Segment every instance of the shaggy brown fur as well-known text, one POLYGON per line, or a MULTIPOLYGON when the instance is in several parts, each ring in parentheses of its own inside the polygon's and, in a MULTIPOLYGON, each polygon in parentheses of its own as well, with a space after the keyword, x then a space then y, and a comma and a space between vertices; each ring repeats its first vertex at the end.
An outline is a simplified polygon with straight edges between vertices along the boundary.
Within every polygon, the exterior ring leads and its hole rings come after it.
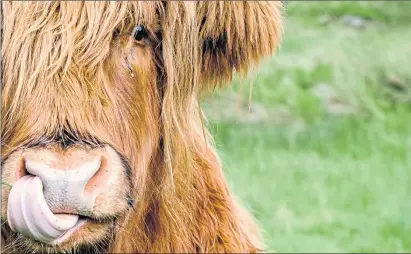
MULTIPOLYGON (((132 192, 136 201, 133 209, 113 222, 113 226, 101 243, 77 242, 72 246, 49 247, 31 244, 11 233, 5 221, 5 208, 2 209, 2 246, 9 251, 29 249, 48 251, 71 251, 100 244, 101 250, 113 252, 254 252, 261 248, 257 241, 257 229, 250 215, 238 205, 227 189, 219 161, 210 136, 203 125, 205 119, 199 106, 199 96, 204 92, 213 90, 216 84, 229 82, 234 71, 243 72, 263 57, 274 52, 281 36, 281 2, 229 2, 225 1, 187 2, 3 2, 1 134, 2 162, 19 149, 52 144, 66 146, 73 143, 84 146, 106 144, 117 150, 127 161, 131 168, 132 192), (130 41, 131 29, 139 23, 149 30, 149 37, 140 42, 130 41)), ((8 186, 3 185, 2 190, 6 195, 8 186)), ((3 198, 3 208, 7 204, 3 198)))

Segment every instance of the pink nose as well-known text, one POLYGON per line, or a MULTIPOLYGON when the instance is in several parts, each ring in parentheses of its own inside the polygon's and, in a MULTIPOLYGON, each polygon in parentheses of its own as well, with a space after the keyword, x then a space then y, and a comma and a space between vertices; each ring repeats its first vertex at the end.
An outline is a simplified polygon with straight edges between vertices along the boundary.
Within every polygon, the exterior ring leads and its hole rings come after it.
POLYGON ((66 153, 59 153, 46 149, 42 149, 24 155, 25 163, 25 168, 28 174, 40 177, 43 187, 43 192, 46 201, 51 210, 55 213, 74 213, 83 215, 87 215, 91 213, 97 196, 104 191, 107 191, 107 187, 109 180, 109 172, 107 169, 107 161, 104 155, 101 151, 96 151, 90 152, 82 150, 77 150, 66 153))

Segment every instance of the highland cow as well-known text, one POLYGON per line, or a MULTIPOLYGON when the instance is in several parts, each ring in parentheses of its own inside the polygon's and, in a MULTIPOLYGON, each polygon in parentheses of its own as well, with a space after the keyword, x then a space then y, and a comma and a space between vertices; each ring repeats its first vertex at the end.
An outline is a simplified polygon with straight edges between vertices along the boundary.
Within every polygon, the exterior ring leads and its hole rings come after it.
POLYGON ((243 209, 228 190, 211 137, 206 128, 199 101, 202 95, 220 85, 228 84, 235 72, 246 73, 249 67, 274 52, 281 35, 281 2, 133 2, 85 2, 45 1, 41 2, 2 2, 2 74, 1 123, 2 195, 1 226, 2 252, 120 252, 124 253, 147 252, 255 252, 263 250, 259 236, 258 227, 251 215, 243 209))

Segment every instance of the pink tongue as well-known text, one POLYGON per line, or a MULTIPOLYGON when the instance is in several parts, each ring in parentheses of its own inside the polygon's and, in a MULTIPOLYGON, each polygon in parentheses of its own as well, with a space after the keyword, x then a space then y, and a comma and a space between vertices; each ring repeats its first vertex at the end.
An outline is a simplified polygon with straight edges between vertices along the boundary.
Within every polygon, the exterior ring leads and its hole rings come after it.
POLYGON ((61 214, 53 214, 46 203, 43 193, 43 186, 39 177, 31 176, 24 176, 17 181, 12 188, 8 200, 7 217, 10 228, 15 232, 19 232, 23 235, 45 243, 50 243, 59 238, 67 231, 75 226, 79 218, 77 215, 61 214))

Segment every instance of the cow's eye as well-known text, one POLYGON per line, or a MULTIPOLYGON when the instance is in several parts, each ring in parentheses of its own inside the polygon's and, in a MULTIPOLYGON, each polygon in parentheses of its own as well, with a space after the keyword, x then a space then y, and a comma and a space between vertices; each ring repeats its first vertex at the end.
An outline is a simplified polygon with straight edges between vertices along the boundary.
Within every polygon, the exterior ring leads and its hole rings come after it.
POLYGON ((148 36, 148 32, 144 26, 140 25, 136 26, 133 30, 133 32, 132 34, 133 38, 137 41, 140 41, 148 36))

